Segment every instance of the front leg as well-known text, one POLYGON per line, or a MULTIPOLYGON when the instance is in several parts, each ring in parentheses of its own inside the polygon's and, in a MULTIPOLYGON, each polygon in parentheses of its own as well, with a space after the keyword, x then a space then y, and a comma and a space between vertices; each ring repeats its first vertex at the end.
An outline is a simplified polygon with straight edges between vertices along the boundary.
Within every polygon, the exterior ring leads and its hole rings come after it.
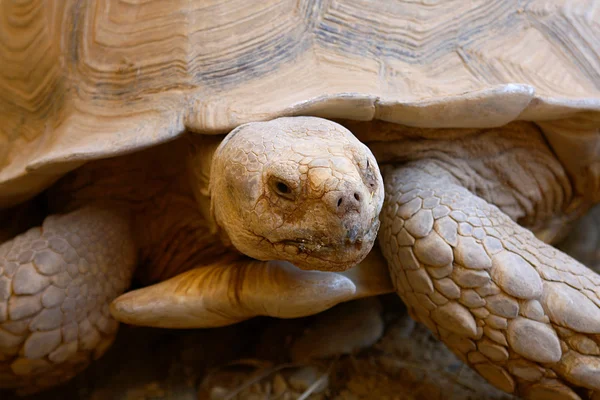
POLYGON ((0 388, 13 388, 22 393, 29 393, 67 381, 88 365, 91 360, 101 356, 114 339, 119 324, 110 316, 108 303, 128 287, 136 259, 136 252, 127 214, 106 208, 86 207, 67 214, 47 217, 41 226, 33 228, 0 246, 0 388))
POLYGON ((396 289, 415 318, 427 326, 462 359, 498 388, 532 399, 577 399, 600 392, 600 276, 563 253, 535 238, 533 234, 517 224, 497 208, 462 187, 455 178, 433 161, 419 161, 397 168, 389 168, 384 174, 386 198, 381 218, 380 246, 389 264, 396 289))
POLYGON ((268 316, 280 318, 296 318, 315 314, 328 309, 341 302, 393 292, 386 263, 379 251, 374 250, 360 264, 345 272, 305 271, 286 261, 257 261, 240 255, 230 254, 215 262, 192 269, 156 284, 129 292, 117 298, 111 305, 111 313, 119 321, 130 324, 166 328, 205 328, 229 325, 257 316, 268 316))

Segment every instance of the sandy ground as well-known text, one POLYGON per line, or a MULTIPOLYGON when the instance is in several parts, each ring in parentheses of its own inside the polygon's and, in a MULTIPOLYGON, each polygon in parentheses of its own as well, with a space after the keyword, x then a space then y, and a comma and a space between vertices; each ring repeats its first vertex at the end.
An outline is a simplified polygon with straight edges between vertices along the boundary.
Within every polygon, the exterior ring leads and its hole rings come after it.
MULTIPOLYGON (((164 330, 123 326, 112 349, 83 373, 65 386, 40 394, 27 397, 27 399, 153 400, 164 399, 190 400, 244 399, 255 400, 328 399, 347 400, 372 399, 509 399, 514 397, 505 395, 486 383, 452 354, 422 326, 411 321, 400 300, 391 295, 380 298, 380 303, 339 306, 320 316, 291 320, 258 318, 230 327, 202 330, 164 330), (315 361, 308 358, 340 351, 352 352, 315 361)), ((7 392, 0 392, 2 400, 13 400, 19 398, 7 392)))

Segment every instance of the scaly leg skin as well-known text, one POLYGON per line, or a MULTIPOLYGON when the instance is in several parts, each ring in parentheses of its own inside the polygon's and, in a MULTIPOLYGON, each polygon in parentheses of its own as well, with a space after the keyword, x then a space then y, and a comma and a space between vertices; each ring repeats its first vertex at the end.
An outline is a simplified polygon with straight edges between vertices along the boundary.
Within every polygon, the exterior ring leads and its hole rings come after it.
POLYGON ((28 394, 70 379, 93 359, 100 357, 113 341, 119 324, 109 314, 109 303, 128 287, 135 264, 136 251, 131 234, 128 217, 122 213, 99 207, 85 207, 69 214, 47 217, 42 226, 33 228, 0 246, 0 388, 14 388, 21 394, 28 394))
POLYGON ((433 161, 421 161, 397 168, 388 168, 384 174, 386 198, 381 217, 380 245, 389 265, 396 290, 408 306, 413 317, 423 323, 455 353, 491 383, 502 390, 532 399, 577 399, 599 395, 600 388, 600 276, 568 256, 535 238, 531 232, 521 227, 497 208, 460 186, 456 179, 433 161))
POLYGON ((559 244, 558 248, 584 264, 596 272, 600 272, 600 205, 597 205, 576 222, 565 240, 559 244))

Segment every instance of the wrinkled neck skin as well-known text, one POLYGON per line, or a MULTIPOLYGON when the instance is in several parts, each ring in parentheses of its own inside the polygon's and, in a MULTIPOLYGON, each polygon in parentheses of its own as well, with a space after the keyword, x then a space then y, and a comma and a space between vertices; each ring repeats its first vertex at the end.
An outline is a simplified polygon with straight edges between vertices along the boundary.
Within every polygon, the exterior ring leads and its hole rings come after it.
POLYGON ((190 149, 186 162, 188 179, 195 199, 199 207, 199 210, 206 221, 211 233, 220 236, 223 244, 235 252, 237 250, 233 247, 225 230, 220 227, 215 218, 212 208, 212 204, 210 189, 211 169, 214 155, 217 149, 227 137, 219 136, 195 135, 189 137, 190 149))
POLYGON ((374 244, 379 226, 378 216, 383 203, 383 183, 376 161, 369 149, 344 128, 330 121, 317 118, 297 117, 244 125, 234 130, 219 144, 195 146, 196 152, 188 164, 196 198, 215 231, 221 235, 223 241, 249 257, 262 261, 275 260, 289 261, 300 268, 333 271, 345 271, 364 259, 374 244))
POLYGON ((345 124, 360 137, 378 138, 369 145, 381 165, 413 163, 418 168, 436 169, 431 174, 458 184, 498 207, 515 221, 533 231, 538 238, 548 243, 557 243, 568 230, 564 228, 588 208, 574 191, 572 181, 538 127, 530 122, 515 122, 498 128, 478 129, 434 129, 412 128, 378 122, 369 124, 353 123, 345 124))

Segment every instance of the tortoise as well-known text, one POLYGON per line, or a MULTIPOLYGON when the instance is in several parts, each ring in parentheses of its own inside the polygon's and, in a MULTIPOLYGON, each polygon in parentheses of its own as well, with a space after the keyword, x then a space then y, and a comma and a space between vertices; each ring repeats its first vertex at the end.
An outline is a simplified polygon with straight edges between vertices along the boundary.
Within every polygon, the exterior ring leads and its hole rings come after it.
POLYGON ((93 2, 2 2, 1 141, 0 206, 17 207, 39 194, 50 215, 40 224, 4 242, 0 248, 0 386, 29 392, 67 381, 110 346, 119 322, 162 327, 203 327, 228 325, 259 314, 288 318, 317 313, 347 300, 396 291, 414 316, 496 388, 532 399, 596 397, 600 391, 600 276, 551 245, 568 234, 568 225, 600 200, 600 82, 594 2, 555 5, 548 2, 415 2, 314 1, 139 3, 100 0, 93 2), (122 294, 135 274, 148 286, 122 294))

